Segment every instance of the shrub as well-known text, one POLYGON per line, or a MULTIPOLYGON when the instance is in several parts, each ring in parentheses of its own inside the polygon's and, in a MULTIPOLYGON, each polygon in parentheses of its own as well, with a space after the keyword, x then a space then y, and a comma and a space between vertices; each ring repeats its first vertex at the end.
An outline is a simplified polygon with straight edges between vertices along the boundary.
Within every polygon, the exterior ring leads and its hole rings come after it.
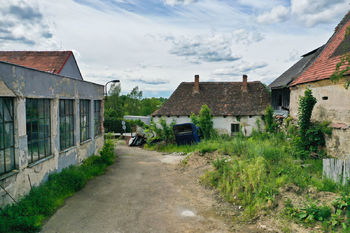
POLYGON ((203 105, 198 116, 191 114, 191 120, 195 125, 199 126, 202 134, 203 138, 207 140, 218 136, 216 132, 213 127, 213 121, 210 108, 206 105, 203 105))
POLYGON ((274 118, 273 115, 274 110, 273 109, 270 104, 266 109, 265 112, 264 118, 265 124, 265 128, 266 132, 270 132, 271 133, 276 131, 277 127, 277 123, 276 123, 274 118))

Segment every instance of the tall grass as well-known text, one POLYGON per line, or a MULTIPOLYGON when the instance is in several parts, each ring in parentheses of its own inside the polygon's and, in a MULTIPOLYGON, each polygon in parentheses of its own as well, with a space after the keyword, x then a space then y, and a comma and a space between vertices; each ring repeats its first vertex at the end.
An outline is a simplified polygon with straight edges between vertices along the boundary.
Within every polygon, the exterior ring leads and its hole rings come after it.
POLYGON ((244 215, 248 218, 254 217, 260 210, 265 209, 272 208, 277 200, 280 188, 289 185, 295 185, 299 187, 300 192, 312 186, 320 191, 341 192, 349 193, 349 187, 339 185, 328 179, 322 179, 322 159, 308 159, 300 160, 300 153, 293 140, 283 133, 262 133, 254 132, 251 137, 246 137, 240 136, 232 138, 220 138, 209 140, 205 140, 196 145, 177 146, 175 145, 160 145, 149 148, 165 152, 189 152, 198 151, 202 153, 211 152, 217 150, 222 156, 213 162, 214 170, 206 173, 202 178, 203 182, 217 188, 226 199, 244 207, 244 215), (301 167, 301 162, 305 165, 301 167))
POLYGON ((76 192, 80 190, 85 186, 86 182, 96 176, 104 173, 108 165, 112 164, 115 158, 114 148, 114 144, 111 140, 106 140, 105 144, 100 152, 100 156, 91 156, 83 162, 82 166, 71 166, 62 170, 62 172, 50 175, 47 182, 37 187, 34 187, 27 196, 26 196, 16 204, 7 206, 0 211, 0 232, 8 233, 15 232, 39 232, 45 220, 54 213, 59 206, 61 206, 66 198, 71 196, 76 192))

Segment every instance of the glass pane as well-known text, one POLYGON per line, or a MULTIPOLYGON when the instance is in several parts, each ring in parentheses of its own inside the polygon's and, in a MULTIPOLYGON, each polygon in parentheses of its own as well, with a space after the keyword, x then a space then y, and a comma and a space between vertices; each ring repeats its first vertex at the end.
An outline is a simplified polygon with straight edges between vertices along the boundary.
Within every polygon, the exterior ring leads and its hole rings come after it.
POLYGON ((46 117, 50 117, 50 100, 45 100, 45 115, 46 117))
POLYGON ((5 173, 4 166, 4 151, 2 150, 0 150, 0 174, 1 174, 5 173))
POLYGON ((51 153, 51 147, 50 138, 46 139, 45 141, 46 155, 50 155, 51 153))
POLYGON ((49 137, 50 135, 50 122, 49 118, 46 118, 44 121, 45 126, 44 133, 46 137, 49 137))
POLYGON ((4 107, 3 105, 5 121, 13 121, 12 114, 12 103, 10 102, 13 102, 6 99, 4 102, 4 107))
POLYGON ((4 135, 3 124, 0 124, 0 149, 3 149, 4 147, 4 141, 3 137, 4 135))
POLYGON ((39 122, 39 131, 38 133, 40 141, 42 139, 44 139, 45 135, 44 136, 46 125, 45 126, 45 121, 44 119, 40 119, 39 122))
POLYGON ((6 166, 6 172, 13 170, 15 167, 14 153, 14 149, 12 148, 7 148, 9 149, 5 149, 6 166))
POLYGON ((42 139, 40 142, 39 140, 39 150, 40 158, 41 158, 45 157, 46 153, 45 155, 45 143, 42 139))
POLYGON ((1 97, 0 100, 0 124, 3 120, 3 102, 1 97))
POLYGON ((44 112, 45 114, 44 107, 44 103, 43 103, 44 101, 40 99, 39 101, 38 99, 38 117, 40 118, 44 118, 44 112))
POLYGON ((62 116, 64 115, 64 102, 65 101, 61 100, 59 102, 59 115, 62 116))
POLYGON ((38 159, 39 161, 38 146, 38 142, 34 142, 32 145, 33 155, 33 162, 37 161, 38 159))
POLYGON ((5 147, 8 147, 13 146, 14 142, 13 141, 13 123, 6 123, 5 126, 5 147))
POLYGON ((31 126, 31 140, 35 140, 35 141, 39 139, 39 123, 37 119, 33 119, 31 126))

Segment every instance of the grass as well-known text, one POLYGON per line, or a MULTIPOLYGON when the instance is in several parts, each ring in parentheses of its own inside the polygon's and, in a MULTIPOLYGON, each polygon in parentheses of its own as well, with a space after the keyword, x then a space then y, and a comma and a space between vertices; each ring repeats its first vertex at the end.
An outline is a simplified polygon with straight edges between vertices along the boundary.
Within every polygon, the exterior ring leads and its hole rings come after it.
POLYGON ((115 157, 114 148, 114 144, 111 140, 106 140, 105 144, 100 152, 100 156, 91 156, 83 162, 82 166, 71 166, 62 170, 62 172, 49 175, 48 181, 39 186, 32 189, 28 195, 27 195, 16 204, 7 206, 0 211, 0 232, 12 233, 13 232, 39 232, 46 219, 55 213, 56 209, 63 204, 65 199, 71 196, 76 192, 82 189, 88 181, 94 177, 104 173, 108 165, 111 165, 114 161, 115 157))
POLYGON ((245 137, 239 136, 232 138, 221 138, 203 141, 196 145, 179 146, 173 145, 160 145, 147 148, 154 149, 165 152, 190 152, 197 151, 201 153, 216 151, 223 155, 213 161, 214 170, 206 173, 201 179, 204 184, 217 188, 227 201, 234 203, 243 207, 243 214, 244 218, 251 219, 255 217, 263 210, 273 209, 276 204, 278 195, 280 194, 280 188, 290 185, 295 185, 299 187, 301 193, 305 190, 311 187, 315 187, 319 191, 326 191, 338 193, 345 193, 349 194, 349 186, 344 186, 337 184, 330 180, 322 178, 322 159, 306 159, 300 160, 300 154, 292 139, 283 133, 255 133, 250 137, 245 137), (305 165, 301 167, 301 162, 305 165))

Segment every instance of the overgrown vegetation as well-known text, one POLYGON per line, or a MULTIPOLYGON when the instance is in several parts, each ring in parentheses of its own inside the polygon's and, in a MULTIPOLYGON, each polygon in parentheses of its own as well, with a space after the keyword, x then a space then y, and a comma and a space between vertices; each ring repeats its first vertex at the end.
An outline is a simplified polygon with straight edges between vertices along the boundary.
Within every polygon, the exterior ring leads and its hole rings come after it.
MULTIPOLYGON (((275 121, 273 114, 274 111, 271 105, 270 105, 266 108, 264 117, 265 127, 265 131, 268 132, 272 133, 275 132, 278 126, 278 125, 275 121)), ((260 133, 260 130, 259 131, 260 133)))
MULTIPOLYGON (((271 105, 266 109, 264 118, 265 126, 265 133, 255 129, 250 137, 245 137, 241 132, 234 137, 222 136, 208 137, 196 145, 187 145, 179 146, 171 144, 148 145, 148 148, 166 152, 190 152, 197 151, 200 155, 217 151, 218 157, 213 162, 214 170, 207 172, 201 179, 203 183, 218 189, 225 199, 241 207, 243 219, 253 219, 265 211, 273 210, 277 205, 281 197, 281 193, 285 187, 294 186, 298 188, 298 194, 306 193, 311 187, 319 192, 324 191, 339 193, 344 193, 347 198, 350 192, 350 185, 344 186, 322 177, 322 162, 320 158, 324 156, 323 147, 325 143, 325 134, 330 134, 331 130, 328 122, 311 122, 312 109, 316 103, 311 91, 307 89, 304 96, 300 98, 299 118, 297 124, 293 124, 293 119, 289 117, 280 125, 275 121, 271 105)), ((302 206, 295 207, 286 205, 285 213, 293 220, 305 223, 314 223, 319 222, 326 226, 331 225, 331 227, 324 227, 325 230, 333 230, 341 227, 347 230, 347 217, 348 213, 345 198, 338 202, 343 204, 342 208, 340 204, 332 206, 321 204, 314 200, 307 202, 302 206)), ((200 127, 200 116, 191 115, 191 121, 200 127)), ((213 124, 207 124, 210 128, 213 124)))
POLYGON ((190 118, 191 118, 192 123, 200 127, 201 132, 204 139, 209 139, 217 136, 216 132, 213 127, 213 116, 211 115, 211 111, 209 107, 207 105, 203 105, 198 116, 194 114, 192 114, 190 118))
POLYGON ((105 144, 100 152, 100 156, 91 156, 83 162, 82 166, 71 166, 62 170, 62 172, 49 175, 48 181, 37 187, 33 187, 29 194, 22 199, 16 204, 7 206, 0 211, 0 232, 12 233, 13 232, 38 232, 46 219, 52 215, 53 215, 57 208, 62 205, 65 199, 83 188, 88 180, 105 172, 107 166, 113 164, 115 157, 114 148, 114 144, 111 140, 106 140, 105 144))

